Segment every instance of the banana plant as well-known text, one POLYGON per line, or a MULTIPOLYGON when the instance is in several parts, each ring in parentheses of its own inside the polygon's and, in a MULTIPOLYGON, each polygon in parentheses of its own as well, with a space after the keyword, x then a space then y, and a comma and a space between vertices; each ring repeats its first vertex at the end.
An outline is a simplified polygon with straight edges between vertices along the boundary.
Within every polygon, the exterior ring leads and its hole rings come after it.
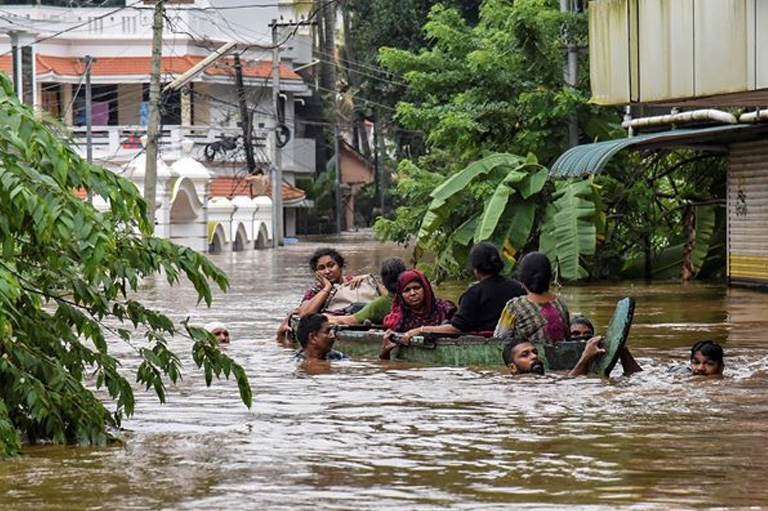
POLYGON ((527 243, 533 231, 537 205, 534 199, 542 190, 547 180, 547 169, 539 165, 534 155, 530 154, 526 157, 505 153, 498 153, 474 162, 445 181, 430 194, 432 201, 422 221, 416 243, 417 253, 435 248, 438 265, 463 265, 471 243, 490 240, 507 248, 506 253, 512 255, 527 243), (490 190, 480 208, 474 199, 478 189, 490 190), (461 223, 459 215, 469 217, 461 223), (471 214, 466 214, 468 206, 471 214))
POLYGON ((574 280, 586 277, 588 275, 581 262, 581 257, 595 254, 598 228, 603 229, 605 224, 604 216, 597 211, 595 196, 599 195, 595 186, 591 180, 558 181, 551 203, 547 205, 540 239, 540 249, 553 261, 560 277, 566 280, 574 280))

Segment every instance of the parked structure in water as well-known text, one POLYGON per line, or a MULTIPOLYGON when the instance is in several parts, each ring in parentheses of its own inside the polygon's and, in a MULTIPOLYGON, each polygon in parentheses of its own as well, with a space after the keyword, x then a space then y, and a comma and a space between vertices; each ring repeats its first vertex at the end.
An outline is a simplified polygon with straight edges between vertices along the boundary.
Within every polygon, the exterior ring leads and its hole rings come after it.
POLYGON ((624 149, 672 149, 686 147, 726 154, 729 160, 727 203, 727 273, 729 284, 768 287, 768 3, 760 0, 737 0, 721 1, 595 0, 589 5, 590 35, 590 67, 593 102, 604 105, 626 105, 628 115, 623 125, 628 131, 629 138, 603 141, 574 147, 562 155, 552 167, 553 176, 574 176, 600 172, 614 154, 624 149), (654 109, 662 114, 632 120, 632 113, 654 109), (720 111, 716 107, 742 110, 720 111))

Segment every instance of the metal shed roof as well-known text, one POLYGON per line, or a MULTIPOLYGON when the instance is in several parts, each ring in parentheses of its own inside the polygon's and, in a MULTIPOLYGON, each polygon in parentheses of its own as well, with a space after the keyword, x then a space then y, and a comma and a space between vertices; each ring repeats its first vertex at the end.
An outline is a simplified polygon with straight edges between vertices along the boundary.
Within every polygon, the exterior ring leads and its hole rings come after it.
POLYGON ((642 148, 677 147, 691 145, 697 145, 726 144, 730 142, 749 139, 768 132, 768 124, 737 124, 702 128, 682 129, 638 135, 633 137, 603 141, 573 147, 561 155, 550 168, 550 176, 557 178, 577 177, 600 173, 615 154, 628 147, 642 148))

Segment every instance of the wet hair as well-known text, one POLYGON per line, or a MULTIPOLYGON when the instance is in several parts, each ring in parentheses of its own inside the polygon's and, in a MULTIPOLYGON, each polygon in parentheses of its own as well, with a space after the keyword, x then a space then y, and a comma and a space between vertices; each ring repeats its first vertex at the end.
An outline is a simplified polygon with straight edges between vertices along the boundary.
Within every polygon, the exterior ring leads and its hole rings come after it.
POLYGON ((322 247, 324 248, 319 248, 314 252, 309 261, 309 265, 312 271, 316 271, 319 259, 325 256, 329 256, 337 263, 340 268, 343 268, 345 264, 345 260, 338 251, 332 248, 326 247, 322 247))
POLYGON ((515 347, 524 343, 529 343, 533 344, 531 341, 523 338, 518 338, 516 339, 512 339, 505 343, 502 349, 502 356, 505 366, 509 367, 508 366, 513 363, 513 351, 515 347))
POLYGON ((403 260, 399 258, 388 258, 382 262, 380 274, 382 279, 383 284, 391 296, 395 296, 398 292, 397 283, 399 276, 407 269, 403 260))
POLYGON ((716 342, 711 340, 704 340, 693 345, 690 358, 693 359, 695 353, 699 352, 708 359, 717 362, 722 367, 724 363, 724 354, 722 346, 716 342))
POLYGON ((538 294, 546 293, 549 289, 552 278, 552 268, 549 258, 544 254, 540 252, 531 252, 522 258, 517 269, 517 279, 531 292, 538 294))
POLYGON ((296 332, 296 337, 303 349, 307 347, 310 335, 318 333, 320 331, 324 324, 328 322, 328 318, 323 314, 318 314, 314 313, 303 317, 300 320, 296 332))
POLYGON ((584 316, 580 315, 575 315, 571 320, 571 325, 583 325, 589 328, 591 334, 594 335, 595 330, 593 325, 589 319, 584 316))
POLYGON ((492 243, 486 242, 481 242, 473 247, 469 254, 469 261, 473 268, 484 275, 497 275, 503 269, 504 265, 498 250, 492 243))

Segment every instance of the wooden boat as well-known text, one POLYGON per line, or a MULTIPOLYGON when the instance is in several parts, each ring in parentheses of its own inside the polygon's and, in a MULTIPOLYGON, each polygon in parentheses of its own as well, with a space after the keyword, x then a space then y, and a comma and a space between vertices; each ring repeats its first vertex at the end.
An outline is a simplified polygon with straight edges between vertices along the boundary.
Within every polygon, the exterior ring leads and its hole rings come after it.
MULTIPOLYGON (((448 336, 441 334, 426 334, 419 336, 414 336, 408 346, 398 345, 391 354, 393 359, 447 366, 503 366, 502 351, 505 340, 477 335, 448 336)), ((618 302, 612 318, 604 335, 603 346, 607 353, 593 362, 590 367, 590 373, 605 375, 609 375, 619 357, 621 349, 626 342, 634 313, 634 299, 624 298, 618 302)), ((334 348, 353 358, 378 358, 385 331, 381 328, 362 326, 335 326, 336 339, 334 348)), ((576 365, 584 349, 586 341, 567 341, 554 344, 537 343, 539 355, 547 370, 570 370, 576 365)), ((298 320, 292 320, 292 325, 295 329, 298 320)))

